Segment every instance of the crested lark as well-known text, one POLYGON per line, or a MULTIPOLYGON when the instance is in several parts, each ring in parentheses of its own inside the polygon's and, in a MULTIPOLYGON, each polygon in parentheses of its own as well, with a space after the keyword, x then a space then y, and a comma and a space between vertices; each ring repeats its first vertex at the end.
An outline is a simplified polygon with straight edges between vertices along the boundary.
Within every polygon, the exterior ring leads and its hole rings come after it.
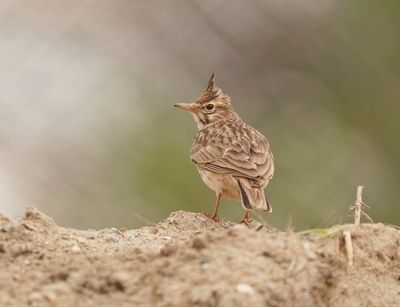
POLYGON ((222 197, 241 201, 245 214, 242 222, 248 224, 249 220, 248 214, 250 209, 260 209, 265 211, 272 212, 272 208, 265 196, 264 190, 274 173, 274 165, 273 156, 266 138, 259 132, 242 121, 231 106, 231 98, 215 85, 213 73, 204 92, 198 99, 191 103, 179 103, 174 106, 191 112, 197 124, 199 130, 192 145, 191 160, 196 166, 204 183, 210 188, 216 192, 216 201, 214 211, 211 217, 214 221, 218 221, 218 208, 222 197))

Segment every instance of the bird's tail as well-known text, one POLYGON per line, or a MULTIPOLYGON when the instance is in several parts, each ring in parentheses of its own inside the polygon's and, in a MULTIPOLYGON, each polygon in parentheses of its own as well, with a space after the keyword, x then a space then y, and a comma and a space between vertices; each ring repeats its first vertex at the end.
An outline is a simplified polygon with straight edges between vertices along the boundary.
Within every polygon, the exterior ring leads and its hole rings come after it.
POLYGON ((258 209, 269 212, 272 212, 272 207, 268 201, 265 195, 263 187, 254 187, 249 179, 241 178, 237 180, 240 191, 243 208, 246 210, 253 209, 258 209))

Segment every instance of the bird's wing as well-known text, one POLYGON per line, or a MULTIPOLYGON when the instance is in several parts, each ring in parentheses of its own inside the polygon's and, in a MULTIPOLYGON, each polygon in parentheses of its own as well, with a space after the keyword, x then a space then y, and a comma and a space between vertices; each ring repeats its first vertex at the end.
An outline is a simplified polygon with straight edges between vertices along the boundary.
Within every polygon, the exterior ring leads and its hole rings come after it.
POLYGON ((211 127, 200 130, 196 137, 192 147, 191 160, 198 166, 217 173, 229 174, 238 177, 261 180, 268 180, 273 177, 274 168, 273 157, 266 139, 262 134, 253 128, 244 124, 232 124, 219 127, 211 127))

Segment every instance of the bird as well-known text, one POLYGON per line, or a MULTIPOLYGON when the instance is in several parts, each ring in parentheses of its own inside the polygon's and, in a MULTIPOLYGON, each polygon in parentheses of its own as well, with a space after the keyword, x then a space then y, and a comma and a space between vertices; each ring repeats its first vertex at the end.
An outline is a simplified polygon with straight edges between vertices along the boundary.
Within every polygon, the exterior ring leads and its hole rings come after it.
POLYGON ((216 222, 219 222, 218 210, 222 198, 240 200, 245 213, 241 222, 250 225, 249 210, 256 209, 272 212, 272 207, 265 195, 264 190, 274 175, 274 158, 268 141, 264 135, 243 121, 235 111, 231 102, 231 97, 225 94, 215 83, 215 76, 213 72, 202 95, 191 103, 178 103, 173 106, 190 112, 197 124, 198 130, 192 145, 190 158, 196 167, 204 183, 217 194, 213 213, 206 215, 216 222))

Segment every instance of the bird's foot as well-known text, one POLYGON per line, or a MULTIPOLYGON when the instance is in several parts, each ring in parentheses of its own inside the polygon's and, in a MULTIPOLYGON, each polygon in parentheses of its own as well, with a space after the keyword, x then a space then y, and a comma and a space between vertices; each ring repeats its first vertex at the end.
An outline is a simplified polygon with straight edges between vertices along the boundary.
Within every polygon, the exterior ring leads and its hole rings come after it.
POLYGON ((220 219, 219 219, 218 215, 216 215, 211 217, 210 217, 214 222, 219 223, 220 219))
POLYGON ((248 228, 250 225, 250 219, 248 218, 243 218, 242 220, 237 223, 240 224, 245 224, 248 228))
POLYGON ((208 218, 212 220, 217 223, 221 220, 219 218, 218 215, 215 214, 211 215, 211 214, 207 212, 203 212, 204 215, 208 218))
POLYGON ((238 223, 241 224, 241 223, 244 224, 249 227, 250 223, 249 213, 250 212, 246 211, 244 216, 243 219, 238 223))

